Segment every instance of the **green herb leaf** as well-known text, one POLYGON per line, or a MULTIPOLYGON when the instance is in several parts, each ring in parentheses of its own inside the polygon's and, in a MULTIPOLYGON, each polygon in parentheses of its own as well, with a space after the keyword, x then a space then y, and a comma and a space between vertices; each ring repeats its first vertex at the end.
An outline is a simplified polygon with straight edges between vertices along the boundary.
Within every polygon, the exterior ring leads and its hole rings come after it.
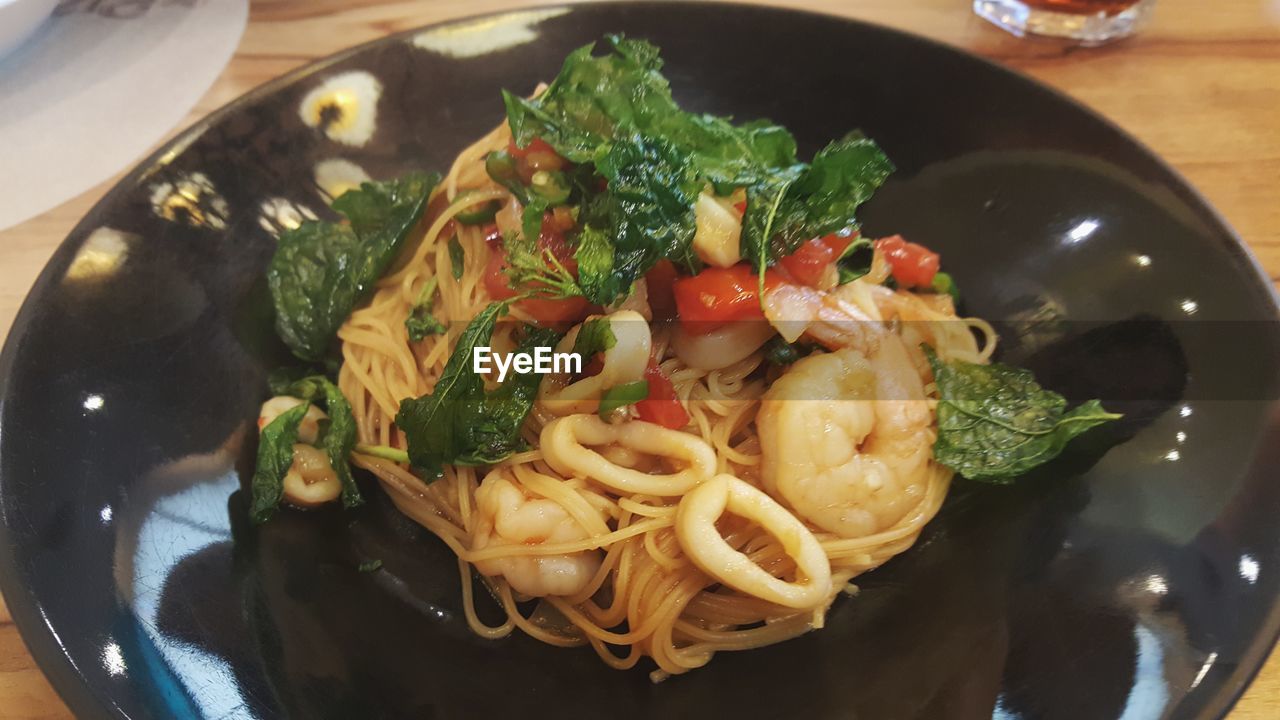
POLYGON ((809 353, 812 348, 795 343, 789 343, 780 336, 774 336, 767 341, 763 347, 765 359, 773 365, 783 366, 792 364, 809 353))
POLYGON ((254 474, 251 483, 252 497, 250 511, 251 519, 258 524, 264 523, 272 517, 283 496, 283 478, 293 463, 293 445, 297 442, 298 428, 308 409, 308 403, 302 403, 280 414, 261 431, 254 474))
POLYGON ((754 183, 760 168, 793 164, 796 150, 795 140, 785 129, 762 120, 735 126, 727 119, 685 112, 673 101, 668 81, 660 72, 662 65, 657 48, 648 42, 611 35, 606 37, 607 53, 594 56, 595 43, 575 50, 565 60, 560 72, 542 95, 532 101, 504 92, 508 120, 517 144, 524 147, 537 136, 552 145, 559 154, 579 164, 593 161, 599 148, 621 136, 639 134, 647 138, 664 140, 692 154, 692 159, 713 184, 737 187, 754 183))
POLYGON ((612 413, 619 408, 634 404, 647 398, 649 393, 649 382, 644 379, 616 386, 607 390, 602 394, 597 412, 601 418, 607 420, 612 413))
POLYGON ((837 260, 838 284, 845 284, 862 277, 869 272, 874 254, 872 241, 862 237, 858 237, 848 245, 837 260))
MULTIPOLYGON (((472 466, 500 462, 521 447, 520 429, 532 406, 541 377, 534 373, 514 373, 495 390, 486 392, 483 379, 472 371, 472 359, 475 347, 489 345, 498 317, 507 312, 508 302, 492 303, 471 321, 461 335, 432 393, 402 402, 395 422, 406 434, 411 464, 433 478, 441 475, 445 464, 472 466)), ((537 347, 554 347, 558 334, 546 329, 527 328, 517 352, 530 352, 537 347)))
POLYGON ((857 227, 856 211, 893 172, 894 166, 874 142, 855 132, 821 150, 808 168, 804 170, 789 188, 781 204, 771 240, 777 258, 789 254, 807 240, 844 229, 857 227))
POLYGON ((333 208, 347 218, 347 223, 310 221, 282 234, 266 275, 276 311, 276 331, 297 357, 310 361, 321 361, 328 352, 336 332, 359 302, 364 300, 395 257, 424 210, 430 193, 439 180, 439 174, 412 173, 394 181, 363 184, 359 189, 349 191, 333 202, 333 208))
POLYGON ((405 320, 405 324, 410 340, 420 342, 427 336, 447 333, 447 326, 433 315, 434 297, 438 284, 437 278, 433 277, 425 283, 417 300, 405 320))
POLYGON ((605 232, 597 227, 587 226, 582 229, 578 237, 578 246, 575 252, 574 258, 578 266, 578 284, 582 289, 584 295, 589 298, 610 297, 616 296, 619 292, 620 280, 613 275, 614 257, 614 249, 605 232))
POLYGON ((328 416, 328 423, 323 427, 319 443, 325 450, 330 463, 342 484, 342 501, 345 508, 354 508, 364 503, 351 471, 348 459, 357 442, 357 427, 351 407, 341 390, 326 377, 315 375, 298 380, 285 387, 272 388, 278 394, 301 398, 305 403, 322 404, 328 416))
POLYGON ((366 573, 374 572, 382 568, 383 562, 379 559, 375 559, 363 562, 358 565, 359 572, 366 573))
POLYGON ((585 321, 581 326, 574 342, 573 352, 583 358, 584 362, 588 361, 597 354, 613 348, 617 341, 608 319, 602 317, 585 321))
POLYGON ((465 251, 460 242, 456 234, 449 239, 448 248, 451 264, 451 272, 454 279, 457 280, 461 279, 465 271, 465 251))
POLYGON ((763 302, 765 269, 770 264, 791 251, 775 245, 770 240, 775 236, 783 203, 790 187, 796 181, 796 173, 777 175, 747 189, 747 206, 740 239, 740 253, 758 270, 759 294, 763 302))
POLYGON ((561 299, 582 295, 582 290, 574 276, 550 250, 539 246, 538 242, 547 205, 543 200, 535 199, 524 207, 521 231, 507 234, 502 238, 506 255, 506 275, 511 287, 533 295, 550 299, 561 299))
POLYGON ((599 148, 594 158, 597 169, 608 182, 608 190, 586 207, 584 224, 601 228, 614 245, 610 281, 590 284, 595 293, 587 298, 597 304, 608 305, 629 290, 633 282, 665 257, 690 270, 696 269, 697 262, 692 247, 695 225, 693 207, 703 183, 686 153, 668 141, 633 135, 618 138, 599 148))
POLYGON ((1061 395, 1041 388, 1028 371, 1000 364, 982 365, 957 361, 944 364, 930 347, 924 346, 940 395, 937 409, 938 435, 934 448, 935 459, 968 479, 992 482, 1006 482, 1058 456, 1069 441, 1085 431, 1122 416, 1106 411, 1097 400, 1090 400, 1067 412, 1066 401, 1061 395))

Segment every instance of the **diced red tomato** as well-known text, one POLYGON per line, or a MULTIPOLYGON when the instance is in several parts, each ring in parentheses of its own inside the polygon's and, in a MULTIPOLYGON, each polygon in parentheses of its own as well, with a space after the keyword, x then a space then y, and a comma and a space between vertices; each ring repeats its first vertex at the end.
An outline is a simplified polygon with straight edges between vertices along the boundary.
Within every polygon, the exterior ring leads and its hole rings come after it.
MULTIPOLYGON (((673 289, 678 315, 684 328, 694 334, 706 334, 730 322, 746 320, 763 320, 764 316, 761 308, 756 271, 748 265, 742 264, 726 268, 708 267, 695 276, 676 280, 673 289)), ((775 272, 767 271, 765 278, 766 292, 782 282, 775 272)))
POLYGON ((494 247, 492 251, 486 269, 484 277, 485 288, 491 299, 501 300, 516 296, 517 292, 507 280, 507 260, 505 251, 500 247, 494 247))
POLYGON ((577 273, 577 263, 574 257, 574 248, 569 244, 557 219, 552 212, 546 212, 544 217, 537 245, 544 252, 549 251, 553 257, 576 277, 577 273))
POLYGON ((747 200, 743 200, 738 202, 734 203, 735 208, 739 214, 744 214, 746 210, 747 206, 747 200))
POLYGON ((501 231, 496 224, 491 223, 483 228, 484 232, 484 241, 491 247, 495 247, 500 245, 502 240, 502 235, 501 231))
POLYGON ((834 234, 812 239, 804 243, 792 254, 781 259, 780 263, 790 276, 798 282, 811 287, 818 287, 829 266, 836 261, 852 241, 857 237, 856 233, 845 236, 834 234))
POLYGON ((921 245, 907 241, 899 235, 895 235, 875 241, 875 246, 884 256, 890 267, 892 275, 898 285, 905 288, 930 286, 940 267, 940 256, 921 245))
MULTIPOLYGON (((526 299, 517 303, 516 307, 544 325, 575 321, 585 316, 589 305, 585 298, 574 297, 562 299, 526 299)), ((506 253, 500 245, 500 233, 491 244, 492 253, 485 272, 484 281, 486 290, 491 298, 498 300, 513 297, 518 294, 507 277, 506 253)), ((574 275, 577 271, 577 264, 573 257, 573 250, 563 235, 554 225, 554 220, 549 212, 544 218, 543 229, 538 241, 538 247, 549 252, 574 275)), ((491 236, 492 232, 486 234, 486 241, 491 236)))
POLYGON ((645 373, 645 378, 648 382, 649 390, 647 398, 636 403, 637 414, 641 420, 653 423, 669 429, 680 429, 688 424, 690 417, 678 399, 671 381, 664 375, 658 365, 651 362, 645 373))
POLYGON ((676 315, 676 305, 673 293, 673 284, 677 279, 677 271, 673 263, 667 259, 661 259, 645 275, 646 288, 650 307, 656 319, 665 320, 673 319, 676 315))

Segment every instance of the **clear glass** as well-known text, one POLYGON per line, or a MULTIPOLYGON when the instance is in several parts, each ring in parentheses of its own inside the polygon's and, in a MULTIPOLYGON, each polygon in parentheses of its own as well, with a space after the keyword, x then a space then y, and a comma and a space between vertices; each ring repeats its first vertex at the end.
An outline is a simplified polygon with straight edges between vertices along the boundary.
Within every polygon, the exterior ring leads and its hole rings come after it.
POLYGON ((973 0, 973 10, 979 16, 1019 37, 1032 34, 1074 39, 1088 45, 1096 45, 1132 35, 1140 29, 1151 13, 1156 0, 973 0))

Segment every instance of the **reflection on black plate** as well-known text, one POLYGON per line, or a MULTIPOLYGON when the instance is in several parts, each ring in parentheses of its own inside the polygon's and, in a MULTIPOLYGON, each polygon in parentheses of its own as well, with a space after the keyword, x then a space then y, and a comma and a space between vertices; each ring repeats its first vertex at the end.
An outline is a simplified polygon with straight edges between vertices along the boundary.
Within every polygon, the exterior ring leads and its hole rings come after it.
POLYGON ((1043 88, 941 46, 868 26, 770 9, 623 4, 509 14, 386 39, 285 79, 229 108, 139 168, 86 217, 50 263, 15 325, 0 364, 0 494, 4 594, 32 649, 73 709, 85 716, 171 717, 470 717, 502 712, 563 717, 657 717, 702 714, 895 718, 1107 718, 1220 716, 1262 661, 1280 626, 1277 457, 1276 372, 1280 343, 1272 292, 1232 233, 1168 168, 1109 125, 1043 88), (284 513, 262 529, 249 527, 241 483, 251 470, 252 426, 268 369, 282 362, 258 282, 279 228, 325 210, 324 193, 364 173, 377 179, 446 165, 458 150, 501 119, 497 89, 526 90, 554 73, 566 51, 618 29, 662 45, 677 98, 693 109, 769 117, 795 130, 805 153, 856 124, 881 143, 900 169, 862 213, 869 235, 900 231, 948 255, 972 313, 1003 320, 1004 357, 1033 368, 1041 380, 1075 400, 1096 394, 1128 416, 1094 440, 1112 451, 1080 446, 1015 488, 959 487, 914 549, 861 580, 862 594, 836 604, 824 631, 758 652, 723 655, 701 671, 653 686, 644 674, 609 671, 588 650, 560 651, 520 636, 493 643, 472 636, 462 618, 453 555, 376 494, 357 512, 284 513), (341 73, 366 73, 378 110, 369 127, 337 128, 307 111, 308 93, 341 73), (383 569, 362 574, 359 563, 376 557, 383 569))

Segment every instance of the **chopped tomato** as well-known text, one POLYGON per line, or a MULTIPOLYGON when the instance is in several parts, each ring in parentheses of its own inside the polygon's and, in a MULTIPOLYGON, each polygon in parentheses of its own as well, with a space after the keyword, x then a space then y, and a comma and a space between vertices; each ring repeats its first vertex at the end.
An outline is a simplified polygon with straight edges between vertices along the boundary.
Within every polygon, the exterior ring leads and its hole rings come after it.
POLYGON ((560 299, 527 299, 516 303, 515 307, 526 313, 541 325, 552 325, 577 322, 588 315, 588 301, 582 297, 573 297, 560 299))
POLYGON ((572 274, 577 277, 577 263, 574 257, 575 250, 568 242, 553 212, 546 212, 544 217, 537 245, 541 250, 550 252, 552 256, 572 274))
POLYGON ((506 252, 500 246, 493 248, 486 269, 484 277, 485 288, 491 299, 501 300, 516 296, 517 292, 507 280, 507 263, 506 252))
POLYGON ((818 287, 829 266, 836 261, 852 241, 857 237, 856 233, 848 235, 832 234, 818 238, 814 238, 806 242, 790 255, 781 259, 780 264, 796 281, 811 287, 818 287))
POLYGON ((930 286, 940 267, 940 256, 921 245, 907 241, 899 235, 895 235, 875 241, 875 246, 884 256, 890 267, 892 275, 898 285, 905 288, 930 286))
POLYGON ((491 247, 495 247, 500 245, 502 240, 502 235, 501 231, 496 224, 491 223, 483 228, 484 232, 484 241, 491 247))
MULTIPOLYGON (((755 270, 745 263, 727 268, 708 267, 695 276, 676 280, 673 289, 678 315, 685 329, 694 334, 705 334, 733 321, 764 319, 758 291, 758 278, 755 270)), ((766 290, 773 289, 781 280, 773 271, 767 271, 765 278, 766 290)))
MULTIPOLYGON (((559 299, 528 299, 517 302, 515 306, 542 324, 547 325, 578 320, 585 316, 588 308, 587 299, 580 297, 559 299)), ((519 293, 512 286, 507 276, 507 260, 498 235, 493 242, 489 262, 486 268, 484 280, 486 290, 491 298, 498 300, 513 297, 519 293)), ((576 274, 577 266, 572 249, 562 234, 552 226, 552 220, 549 213, 544 219, 543 230, 539 237, 538 247, 549 252, 572 273, 576 274)), ((485 235, 487 240, 493 232, 485 235)))
POLYGON ((645 275, 646 288, 650 307, 656 319, 667 320, 673 319, 676 315, 676 305, 673 293, 673 284, 677 279, 677 272, 673 263, 667 259, 661 259, 645 275))
POLYGON ((735 208, 739 214, 744 214, 746 210, 747 206, 747 200, 743 200, 738 202, 734 203, 735 208))
POLYGON ((647 398, 636 403, 636 408, 639 419, 670 429, 680 429, 688 424, 690 417, 678 399, 671 381, 663 374, 659 366, 651 361, 645 372, 645 378, 648 382, 649 390, 647 398))

